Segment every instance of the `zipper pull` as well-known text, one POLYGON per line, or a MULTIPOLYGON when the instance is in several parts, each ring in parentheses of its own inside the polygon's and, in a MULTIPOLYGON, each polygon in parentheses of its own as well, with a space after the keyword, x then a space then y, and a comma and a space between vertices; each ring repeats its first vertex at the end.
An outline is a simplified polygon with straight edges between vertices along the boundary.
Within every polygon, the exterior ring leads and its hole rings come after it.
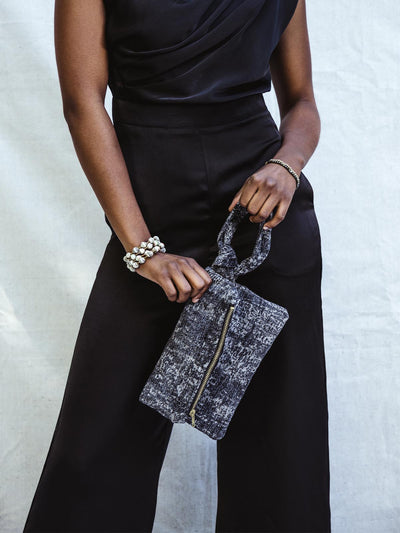
POLYGON ((192 421, 192 426, 195 427, 195 410, 193 407, 189 413, 190 417, 191 415, 192 421))

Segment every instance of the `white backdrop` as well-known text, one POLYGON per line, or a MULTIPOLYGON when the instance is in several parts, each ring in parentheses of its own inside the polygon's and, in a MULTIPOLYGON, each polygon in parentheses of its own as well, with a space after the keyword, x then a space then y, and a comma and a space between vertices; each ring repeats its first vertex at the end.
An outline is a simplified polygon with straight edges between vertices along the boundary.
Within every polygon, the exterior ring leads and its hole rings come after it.
MULTIPOLYGON (((307 0, 308 20, 312 51, 315 94, 322 121, 320 144, 304 171, 313 185, 323 247, 323 295, 330 420, 331 488, 333 533, 387 533, 400 531, 400 427, 399 423, 400 341, 399 225, 400 177, 399 122, 400 42, 398 38, 400 3, 396 0, 363 0, 327 2, 307 0)), ((63 116, 53 49, 53 2, 46 0, 0 0, 0 69, 1 247, 0 264, 1 436, 0 447, 1 487, 0 532, 21 532, 46 454, 57 417, 79 324, 109 233, 102 210, 79 165, 63 116)), ((185 426, 175 425, 161 476, 154 533, 212 533, 216 507, 215 442, 185 426)), ((266 101, 279 125, 274 93, 265 94, 266 101)))

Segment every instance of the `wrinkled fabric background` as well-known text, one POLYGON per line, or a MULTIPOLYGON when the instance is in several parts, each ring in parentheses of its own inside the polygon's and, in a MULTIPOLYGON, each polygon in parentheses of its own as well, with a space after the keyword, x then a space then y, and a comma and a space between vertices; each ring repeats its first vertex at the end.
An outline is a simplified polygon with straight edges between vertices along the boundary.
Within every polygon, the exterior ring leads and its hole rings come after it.
MULTIPOLYGON (((313 186, 323 245, 323 296, 330 419, 331 483, 332 524, 334 533, 384 533, 400 531, 400 466, 399 381, 400 338, 399 225, 400 175, 399 124, 400 42, 398 38, 400 3, 394 0, 323 2, 307 0, 309 31, 312 49, 314 90, 323 125, 320 143, 304 171, 313 186)), ((20 532, 44 462, 59 409, 77 332, 89 292, 109 234, 101 208, 80 167, 63 116, 53 49, 53 2, 42 0, 23 2, 3 0, 0 5, 0 91, 1 226, 0 277, 1 430, 0 439, 0 532, 20 532)), ((216 508, 215 443, 189 426, 175 425, 161 476, 154 533, 212 533, 216 508)), ((279 116, 273 92, 264 97, 279 125, 279 116)))

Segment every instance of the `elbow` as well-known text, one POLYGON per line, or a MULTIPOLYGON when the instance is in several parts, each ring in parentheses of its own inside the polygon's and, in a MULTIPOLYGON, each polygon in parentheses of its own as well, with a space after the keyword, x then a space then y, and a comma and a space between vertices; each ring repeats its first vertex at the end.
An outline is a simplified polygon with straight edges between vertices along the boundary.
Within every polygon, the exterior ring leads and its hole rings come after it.
POLYGON ((305 106, 309 109, 312 109, 318 115, 318 110, 316 104, 315 98, 313 93, 299 93, 289 97, 282 99, 280 107, 281 116, 282 118, 291 111, 291 110, 300 106, 305 106))
POLYGON ((69 126, 73 123, 80 119, 80 117, 84 116, 85 112, 85 105, 77 100, 71 99, 63 99, 63 115, 65 120, 69 126))
POLYGON ((286 105, 282 105, 280 114, 282 120, 294 110, 298 110, 303 116, 307 116, 307 120, 311 120, 315 123, 316 127, 320 129, 321 125, 321 121, 319 113, 314 96, 312 95, 303 95, 295 99, 286 105))

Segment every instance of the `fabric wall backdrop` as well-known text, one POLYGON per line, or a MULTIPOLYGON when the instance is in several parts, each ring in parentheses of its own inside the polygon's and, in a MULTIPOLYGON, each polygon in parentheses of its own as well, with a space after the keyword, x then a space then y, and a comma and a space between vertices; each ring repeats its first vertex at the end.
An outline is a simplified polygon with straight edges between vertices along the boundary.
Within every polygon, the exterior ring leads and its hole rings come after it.
MULTIPOLYGON (((322 132, 319 147, 304 170, 315 190, 315 207, 320 223, 324 258, 323 277, 323 296, 330 413, 330 436, 333 529, 335 533, 383 533, 400 531, 400 492, 399 359, 400 355, 399 210, 400 191, 398 126, 400 119, 398 100, 400 77, 400 43, 398 39, 400 4, 397 0, 324 2, 308 0, 308 22, 312 49, 315 93, 322 121, 322 132)), ((101 208, 80 167, 63 117, 53 49, 53 1, 45 0, 22 2, 2 0, 0 8, 1 165, 1 254, 0 317, 1 339, 1 504, 0 531, 20 532, 47 452, 59 408, 80 320, 109 234, 101 208)), ((216 507, 215 442, 188 427, 176 424, 161 475, 155 533, 212 532, 216 507)), ((275 118, 279 120, 274 93, 264 95, 275 118)))

